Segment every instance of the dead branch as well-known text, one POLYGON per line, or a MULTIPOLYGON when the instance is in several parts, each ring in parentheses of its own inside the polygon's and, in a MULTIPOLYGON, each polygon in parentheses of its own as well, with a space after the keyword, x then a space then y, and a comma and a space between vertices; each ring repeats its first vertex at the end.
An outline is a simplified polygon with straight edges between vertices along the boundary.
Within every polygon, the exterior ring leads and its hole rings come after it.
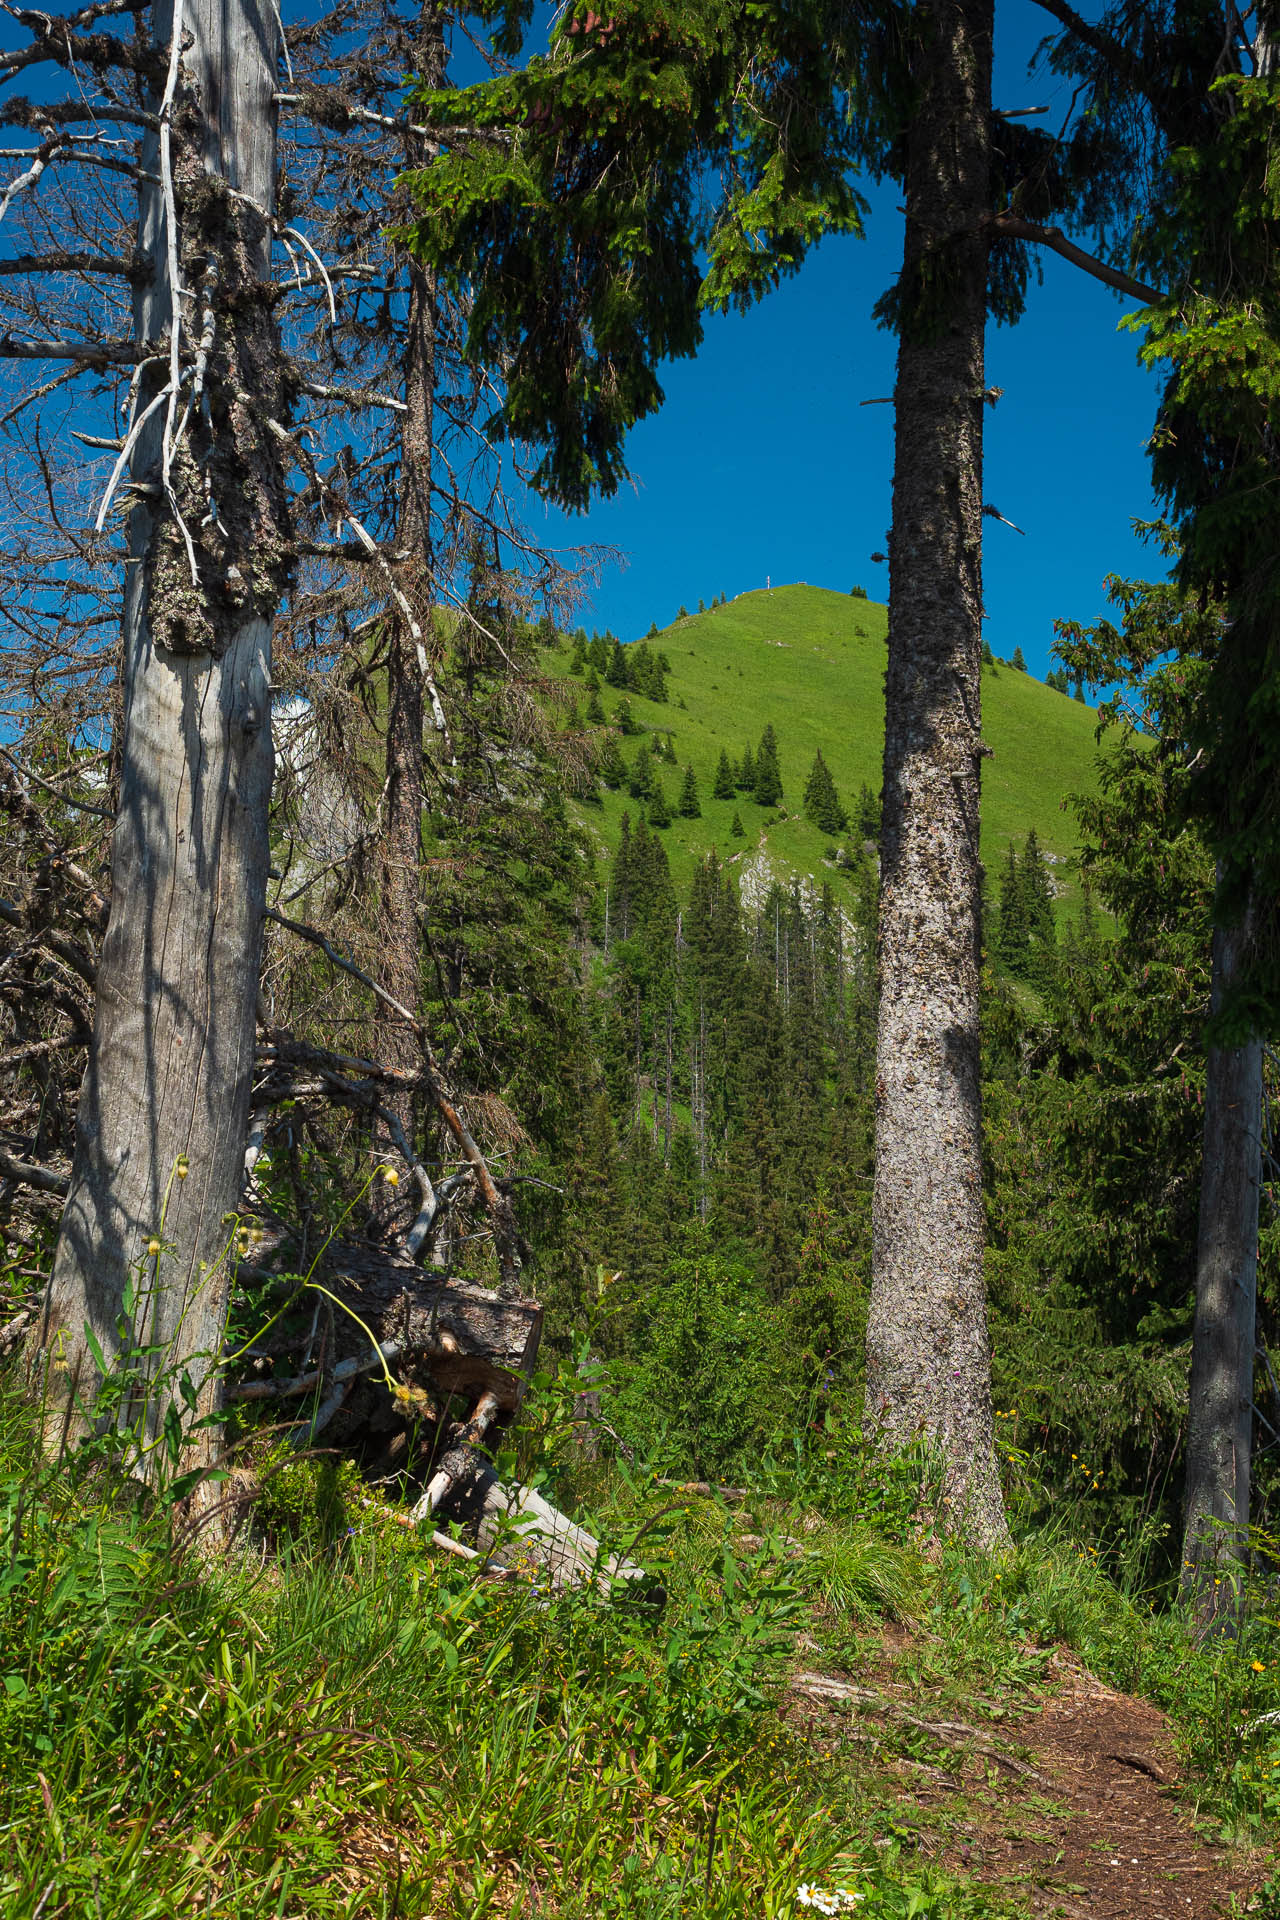
MULTIPOLYGON (((293 1398, 314 1390, 322 1384, 326 1376, 323 1370, 318 1368, 282 1381, 251 1380, 228 1388, 225 1397, 232 1401, 263 1401, 293 1398)), ((346 1383, 361 1375, 389 1366, 400 1354, 398 1342, 390 1341, 383 1345, 377 1345, 372 1356, 361 1360, 354 1356, 333 1367, 327 1376, 333 1384, 346 1383)))
POLYGON ((415 1519, 430 1518, 433 1513, 447 1511, 451 1517, 474 1529, 479 1547, 485 1551, 501 1551, 512 1565, 525 1565, 533 1575, 546 1580, 553 1591, 597 1583, 606 1594, 620 1583, 640 1589, 656 1604, 665 1603, 665 1591, 640 1565, 606 1554, 599 1541, 530 1488, 503 1485, 486 1456, 465 1444, 450 1450, 441 1462, 432 1485, 440 1488, 433 1507, 423 1499, 412 1512, 415 1519))
POLYGON ((1102 283, 1147 305, 1159 304, 1169 296, 1135 279, 1087 252, 1069 240, 1060 228, 1041 225, 1011 213, 998 213, 990 216, 985 224, 992 233, 1045 246, 1102 283))
POLYGON ((794 1690, 826 1702, 847 1702, 896 1720, 947 1742, 963 1741, 972 1749, 1019 1776, 1047 1786, 1047 1776, 987 1738, 980 1730, 966 1723, 927 1720, 912 1713, 895 1700, 883 1694, 821 1674, 803 1672, 794 1676, 791 1685, 794 1690))
POLYGON ((69 1176, 48 1168, 18 1158, 0 1146, 0 1172, 13 1182, 64 1198, 69 1188, 69 1176))
POLYGON ((519 1264, 510 1198, 499 1190, 485 1158, 459 1113, 455 1100, 447 1091, 424 1025, 350 958, 340 953, 320 930, 267 908, 266 916, 320 949, 333 964, 359 980, 411 1027, 422 1043, 426 1064, 421 1080, 443 1122, 471 1167, 493 1223, 504 1292, 518 1293, 519 1264))

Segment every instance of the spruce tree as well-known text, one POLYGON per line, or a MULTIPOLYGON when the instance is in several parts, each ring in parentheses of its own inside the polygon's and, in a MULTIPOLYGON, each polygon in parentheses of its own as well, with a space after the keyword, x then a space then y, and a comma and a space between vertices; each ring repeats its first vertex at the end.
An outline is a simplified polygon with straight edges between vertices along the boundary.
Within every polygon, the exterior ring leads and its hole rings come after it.
POLYGON ((718 800, 730 800, 734 798, 736 787, 734 771, 726 752, 722 747, 716 770, 713 787, 713 797, 718 800))
POLYGON ((640 730, 633 716, 630 700, 625 696, 618 706, 615 716, 615 724, 622 735, 626 737, 631 737, 637 734, 640 730))
POLYGON ((840 804, 832 776, 819 749, 816 755, 805 787, 803 804, 805 815, 824 832, 834 834, 841 832, 847 823, 847 816, 840 804))
POLYGON ((745 838, 745 829, 739 813, 735 810, 730 826, 730 833, 733 838, 745 838))
POLYGON ((735 778, 735 784, 738 791, 752 793, 756 783, 756 774, 755 757, 749 744, 745 748, 735 778))
POLYGON ((588 660, 585 635, 582 629, 578 629, 575 633, 572 653, 569 666, 570 673, 574 675, 582 675, 586 669, 588 660))
POLYGON ((1011 840, 1000 885, 997 922, 993 945, 997 957, 1008 970, 1019 977, 1026 977, 1029 971, 1031 947, 1029 906, 1027 897, 1025 863, 1018 860, 1014 845, 1011 840))
POLYGON ((1029 831, 1022 858, 1022 879, 1029 940, 1027 978, 1043 993, 1053 985, 1058 963, 1056 924, 1054 910, 1054 890, 1047 864, 1040 850, 1034 827, 1029 831))
POLYGON ((1021 647, 1017 646, 1010 661, 1011 666, 1014 670, 1027 672, 1026 664, 1021 647))
POLYGON ((1022 859, 1023 885, 1027 908, 1028 929, 1033 939, 1052 945, 1055 937, 1054 890, 1034 826, 1028 832, 1022 859))
POLYGON ((655 788, 655 777, 653 772, 651 751, 647 742, 642 742, 631 768, 628 780, 628 790, 631 797, 638 799, 652 798, 655 788))
POLYGON ((634 855, 630 811, 625 809, 621 817, 619 841, 612 868, 610 889, 614 938, 624 940, 630 937, 632 930, 632 895, 634 876, 634 855))
POLYGON ((701 810, 696 779, 692 765, 688 765, 685 770, 678 806, 679 817, 691 819, 701 817, 701 810))
POLYGON ((626 653, 620 641, 615 636, 607 652, 606 677, 609 685, 619 689, 626 689, 632 685, 626 653))
POLYGON ((606 715, 600 697, 598 689, 591 689, 585 712, 586 724, 594 726, 604 726, 606 722, 606 715))
POLYGON ((616 733, 610 730, 605 737, 598 763, 598 772, 606 787, 613 791, 619 790, 627 781, 627 769, 621 751, 616 733))
POLYGON ((589 663, 600 675, 607 675, 609 663, 609 651, 605 641, 597 632, 593 632, 592 638, 586 650, 589 663))
POLYGON ((755 774, 754 797, 760 806, 774 806, 782 799, 783 790, 778 760, 777 740, 773 727, 769 722, 764 730, 755 759, 755 774))
POLYGON ((659 634, 659 629, 657 628, 656 621, 651 621, 650 627, 647 632, 646 638, 651 640, 657 638, 659 634))
POLYGON ((865 782, 861 785, 852 823, 861 841, 879 842, 881 819, 881 807, 878 799, 865 782))
POLYGON ((672 817, 661 778, 655 777, 648 812, 649 824, 656 828, 665 828, 670 826, 672 817))
MULTIPOLYGON (((619 484, 621 434, 661 396, 650 362, 697 345, 699 311, 764 292, 822 231, 856 227, 850 161, 900 170, 907 206, 904 270, 879 312, 899 333, 891 632, 885 765, 886 859, 880 894, 881 973, 873 1299, 868 1338, 867 1421, 887 1446, 924 1432, 946 1453, 945 1509, 971 1538, 988 1544, 1005 1536, 993 1461, 981 1254, 976 842, 981 513, 982 333, 987 311, 1012 319, 1020 306, 1021 257, 995 236, 994 212, 1026 169, 1013 122, 992 121, 990 0, 931 0, 903 15, 890 60, 875 35, 805 34, 797 72, 790 15, 776 37, 771 14, 729 14, 709 60, 701 33, 653 54, 670 62, 672 86, 638 85, 634 36, 584 33, 576 16, 556 30, 580 45, 492 88, 487 124, 523 128, 519 165, 485 169, 462 193, 452 157, 421 181, 417 245, 457 277, 481 259, 486 286, 484 347, 526 350, 542 326, 554 348, 507 392, 506 423, 548 446, 536 483, 570 506, 619 484), (703 280, 694 256, 705 232, 684 213, 691 180, 719 172, 730 182, 703 280), (623 299, 629 319, 612 354, 596 323, 623 299), (788 182, 788 217, 761 225, 760 200, 775 204, 779 179, 788 182), (575 384, 565 389, 563 339, 581 337, 575 384), (937 1099, 912 1098, 923 1077, 937 1099), (537 271, 539 239, 553 262, 537 271)), ((1033 167, 1046 212, 1078 176, 1069 165, 1033 167)), ((469 126, 486 114, 474 88, 458 105, 469 126)))
POLYGON ((626 650, 624 655, 626 682, 630 690, 646 698, 654 699, 655 661, 647 642, 642 640, 626 650))

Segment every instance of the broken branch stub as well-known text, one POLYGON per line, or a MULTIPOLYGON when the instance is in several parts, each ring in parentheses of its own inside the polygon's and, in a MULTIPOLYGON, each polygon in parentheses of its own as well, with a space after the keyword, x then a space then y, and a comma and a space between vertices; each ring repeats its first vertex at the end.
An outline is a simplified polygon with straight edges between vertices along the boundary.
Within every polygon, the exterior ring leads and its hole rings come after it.
POLYGON ((666 1594, 661 1582, 640 1565, 605 1553, 599 1541, 531 1488, 503 1485, 488 1458, 473 1448, 462 1446, 450 1450, 440 1461, 432 1486, 414 1511, 414 1518, 444 1517, 472 1531, 482 1553, 500 1552, 506 1566, 522 1566, 556 1592, 595 1583, 605 1594, 625 1585, 656 1608, 665 1604, 666 1594))

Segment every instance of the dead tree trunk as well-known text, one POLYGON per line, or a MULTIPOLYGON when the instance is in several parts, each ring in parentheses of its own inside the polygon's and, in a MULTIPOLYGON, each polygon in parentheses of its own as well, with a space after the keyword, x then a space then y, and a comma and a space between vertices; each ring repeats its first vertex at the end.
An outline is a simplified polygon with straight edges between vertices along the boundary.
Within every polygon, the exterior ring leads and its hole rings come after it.
POLYGON ((54 1406, 71 1388, 91 1398, 96 1371, 84 1343, 87 1323, 108 1362, 131 1376, 123 1415, 152 1439, 171 1400, 173 1370, 188 1368, 208 1410, 228 1297, 228 1219, 239 1198, 250 1090, 273 765, 270 720, 271 624, 290 572, 289 523, 278 434, 288 411, 273 319, 269 263, 275 175, 278 13, 263 0, 159 0, 154 17, 155 46, 167 50, 167 74, 147 102, 159 125, 143 143, 137 243, 145 275, 134 291, 134 340, 153 349, 133 387, 129 534, 124 606, 124 711, 120 801, 113 842, 111 915, 98 971, 94 1037, 79 1107, 71 1185, 39 1339, 52 1360, 47 1385, 54 1406))
MULTIPOLYGON (((1183 1585, 1203 1624, 1235 1610, 1237 1593, 1226 1573, 1245 1559, 1248 1545, 1255 1352, 1255 1319, 1262 1132, 1263 1044, 1256 1034, 1238 1047, 1213 1046, 1208 1051, 1204 1109, 1204 1140, 1191 1375, 1184 1520, 1183 1585)), ((1214 936, 1212 1006, 1217 1013, 1238 979, 1250 938, 1249 923, 1217 929, 1214 936)))
POLYGON ((916 62, 918 106, 907 136, 907 219, 898 364, 878 956, 880 969, 872 1285, 867 1341, 866 1418, 888 1446, 928 1440, 941 1458, 943 1513, 948 1525, 985 1545, 1006 1537, 1002 1499, 994 1462, 989 1349, 985 1304, 979 1045, 979 805, 983 402, 992 19, 989 0, 936 0, 923 10, 916 62))
MULTIPOLYGON (((407 261, 408 309, 403 360, 403 413, 400 417, 399 509, 395 543, 406 602, 413 612, 416 634, 403 608, 391 608, 387 676, 386 786, 385 825, 381 842, 381 886, 382 976, 392 995, 417 1017, 421 1010, 421 952, 424 675, 420 654, 433 637, 432 502, 436 365, 436 290, 434 273, 414 260, 407 261)), ((421 1065, 421 1049, 415 1032, 380 1003, 375 1018, 376 1052, 388 1065, 411 1073, 421 1065)), ((435 4, 427 4, 420 16, 420 74, 433 85, 444 82, 444 50, 440 14, 435 4)), ((394 1095, 397 1117, 409 1141, 415 1141, 417 1120, 411 1095, 394 1095)), ((406 131, 403 157, 406 168, 421 165, 427 157, 424 140, 406 131)), ((377 1208, 388 1211, 389 1190, 380 1183, 373 1190, 377 1208)))

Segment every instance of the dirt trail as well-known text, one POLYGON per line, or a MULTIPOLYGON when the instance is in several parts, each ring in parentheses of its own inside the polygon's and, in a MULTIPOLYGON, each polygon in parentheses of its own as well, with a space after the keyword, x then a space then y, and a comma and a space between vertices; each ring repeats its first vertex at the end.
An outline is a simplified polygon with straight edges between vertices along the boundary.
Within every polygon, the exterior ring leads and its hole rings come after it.
POLYGON ((971 1869, 983 1877, 1028 1876, 1027 1896, 1034 1912, 1089 1916, 1091 1920, 1208 1920, 1227 1912, 1232 1893, 1244 1893, 1261 1878, 1197 1835, 1189 1815, 1174 1793, 1178 1775, 1167 1721, 1153 1706, 1110 1691, 1088 1673, 1078 1671, 1015 1733, 1049 1783, 1048 1797, 1061 1803, 1065 1818, 1045 1812, 1042 1837, 979 1838, 971 1850, 971 1869))
POLYGON ((908 1758, 887 1762, 922 1815, 921 1846, 953 1871, 1021 1898, 1042 1920, 1223 1920, 1236 1896, 1239 1913, 1276 1862, 1231 1853, 1200 1836, 1176 1791, 1178 1776, 1168 1722, 1154 1706, 1115 1693, 1059 1654, 1060 1685, 1034 1715, 975 1726, 930 1716, 931 1710, 893 1690, 861 1688, 843 1676, 799 1675, 793 1694, 797 1722, 829 1739, 833 1720, 854 1714, 863 1729, 878 1721, 887 1735, 895 1726, 930 1732, 960 1760, 959 1772, 947 1772, 908 1758))

